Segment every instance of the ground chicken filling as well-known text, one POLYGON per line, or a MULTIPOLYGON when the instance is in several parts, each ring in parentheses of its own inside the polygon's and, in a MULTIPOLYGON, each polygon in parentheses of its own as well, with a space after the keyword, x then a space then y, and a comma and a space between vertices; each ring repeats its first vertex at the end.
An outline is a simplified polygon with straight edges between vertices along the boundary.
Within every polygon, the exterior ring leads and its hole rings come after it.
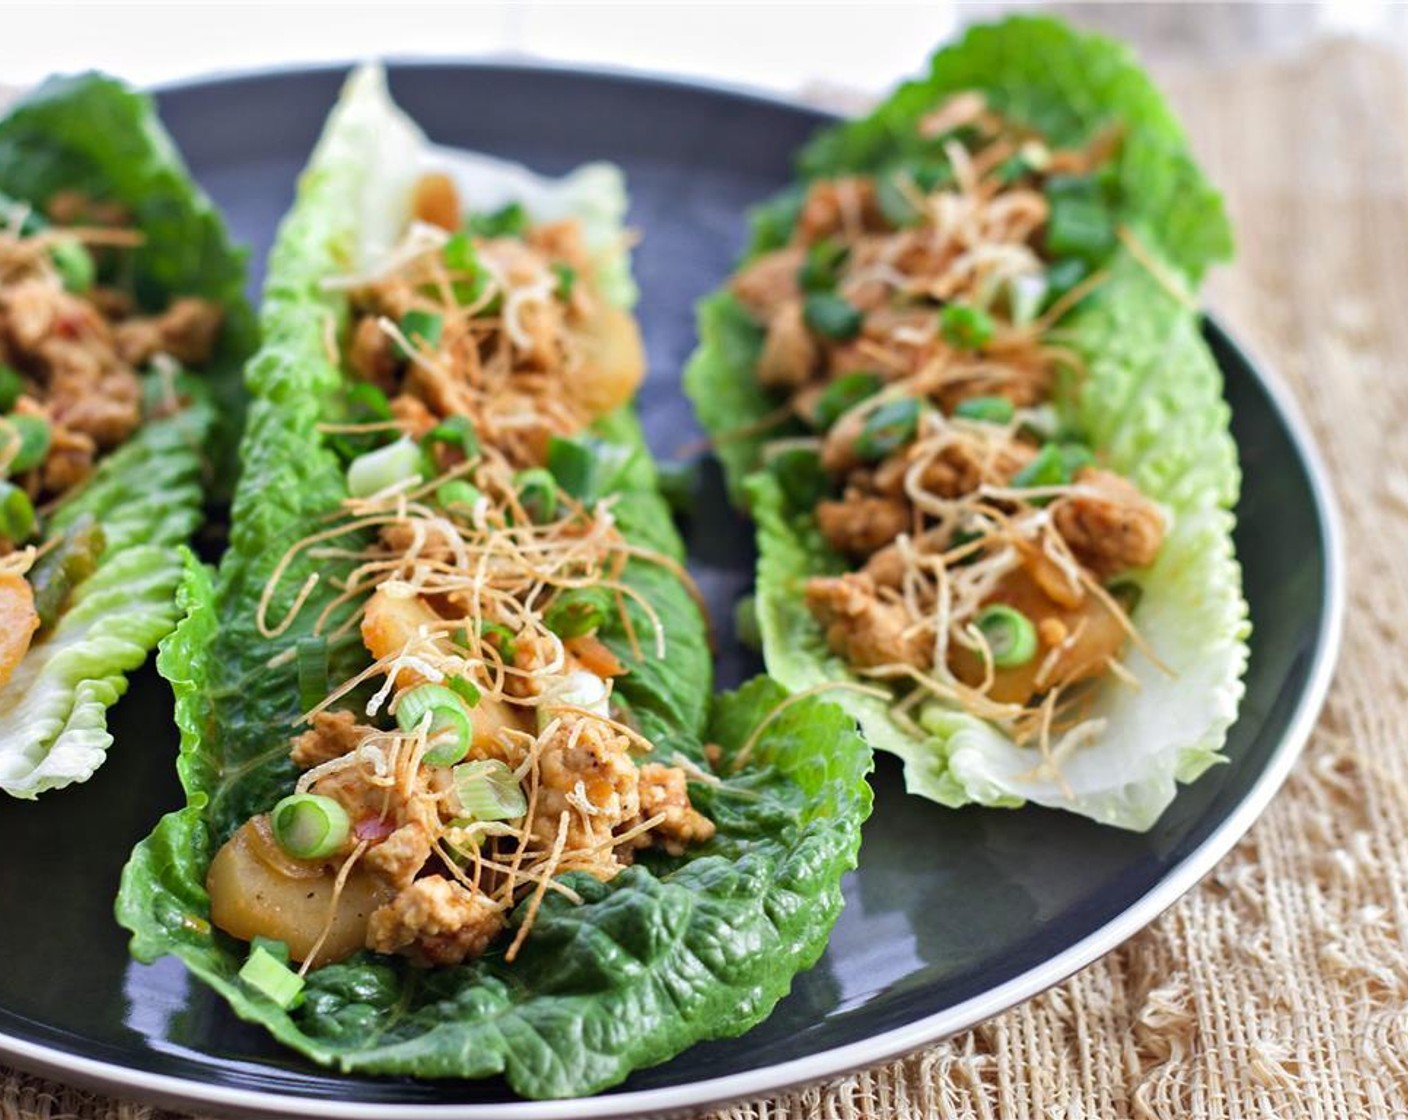
POLYGON ((122 207, 63 192, 51 200, 43 217, 26 207, 0 198, 0 686, 9 678, 36 636, 55 623, 73 586, 96 566, 104 544, 100 527, 84 522, 45 540, 44 522, 57 504, 87 481, 101 457, 125 443, 147 419, 179 406, 168 376, 182 367, 198 367, 209 361, 222 321, 221 307, 198 298, 177 298, 156 315, 141 310, 120 281, 141 236, 122 207), (155 374, 166 392, 144 393, 144 378, 155 374))
POLYGON ((1107 470, 1077 435, 1063 430, 1050 400, 1060 379, 1080 375, 1082 363, 1062 342, 1061 321, 1103 278, 1092 269, 1127 232, 1116 227, 1108 201, 1110 159, 1120 139, 1108 131, 1080 150, 1060 150, 998 114, 976 93, 957 95, 919 122, 914 159, 881 174, 815 181, 808 187, 789 243, 756 259, 733 280, 734 296, 765 330, 756 375, 787 402, 776 416, 800 419, 811 433, 770 443, 766 459, 792 504, 813 509, 820 533, 853 570, 807 581, 805 599, 832 649, 860 674, 896 686, 895 716, 912 727, 925 702, 938 699, 1002 725, 1020 743, 1040 746, 1045 765, 1101 730, 1087 715, 1094 683, 1108 677, 1131 679, 1120 658, 1139 637, 1129 619, 1136 584, 1127 577, 1155 562, 1165 534, 1164 514, 1130 482, 1107 470))
POLYGON ((628 562, 675 564, 630 542, 616 528, 612 498, 594 494, 589 481, 612 469, 612 450, 581 434, 584 426, 629 399, 644 370, 634 322, 602 299, 580 229, 572 221, 534 227, 513 207, 460 224, 460 203, 447 179, 427 175, 417 190, 416 221, 380 273, 347 280, 354 312, 343 353, 353 375, 352 418, 326 425, 329 438, 350 440, 349 491, 339 518, 289 551, 268 585, 257 623, 268 636, 283 634, 309 612, 302 593, 284 618, 271 618, 269 604, 289 565, 300 559, 339 561, 351 569, 294 650, 309 707, 289 752, 302 773, 294 795, 243 825, 219 851, 208 874, 214 924, 239 938, 280 941, 305 971, 366 948, 433 966, 460 963, 506 941, 505 959, 514 959, 547 892, 579 898, 561 875, 574 870, 608 881, 649 846, 676 855, 714 835, 714 824, 691 805, 687 782, 715 780, 688 760, 657 761, 614 690, 627 668, 598 633, 604 627, 623 628, 634 653, 663 658, 666 638, 653 609, 622 577, 628 562), (332 686, 326 656, 346 638, 361 641, 363 669, 332 686), (526 900, 524 918, 510 931, 509 915, 526 900))

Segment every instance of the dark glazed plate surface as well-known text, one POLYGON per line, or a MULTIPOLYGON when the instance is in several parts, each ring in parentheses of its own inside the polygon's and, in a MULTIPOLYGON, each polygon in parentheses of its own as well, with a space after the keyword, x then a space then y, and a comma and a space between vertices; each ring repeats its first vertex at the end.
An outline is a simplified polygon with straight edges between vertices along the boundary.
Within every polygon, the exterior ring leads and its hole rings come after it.
MULTIPOLYGON (((590 1102, 516 1102, 502 1082, 438 1083, 340 1078, 306 1064, 241 1022, 170 959, 147 968, 130 962, 110 908, 126 852, 178 800, 169 696, 149 667, 114 714, 116 741, 110 761, 88 784, 32 802, 0 806, 0 1058, 128 1095, 260 1113, 404 1117, 421 1105, 440 1115, 574 1117, 664 1112, 837 1074, 966 1027, 1056 982, 1129 936, 1195 883, 1246 829, 1284 777, 1322 701, 1339 636, 1339 550, 1327 491, 1316 461, 1281 393, 1220 330, 1208 329, 1224 374, 1245 476, 1237 537, 1255 629, 1247 695, 1227 749, 1231 760, 1182 793, 1153 832, 1134 836, 1046 810, 951 812, 904 794, 898 764, 881 757, 875 779, 877 803, 829 950, 767 1022, 740 1039, 703 1044, 590 1102)), ((724 278, 744 238, 743 208, 787 183, 791 154, 827 117, 809 109, 708 88, 621 76, 501 66, 407 65, 392 67, 393 94, 436 140, 513 157, 551 174, 600 157, 623 165, 632 193, 631 223, 645 235, 636 260, 651 371, 640 405, 655 451, 668 458, 697 435, 677 377, 695 342, 692 303, 724 278)), ((197 175, 261 262, 341 79, 338 69, 216 79, 161 92, 161 112, 197 175)), ((721 625, 720 685, 733 686, 760 668, 728 633, 732 603, 751 584, 751 530, 726 510, 716 478, 690 529, 693 566, 721 625)))

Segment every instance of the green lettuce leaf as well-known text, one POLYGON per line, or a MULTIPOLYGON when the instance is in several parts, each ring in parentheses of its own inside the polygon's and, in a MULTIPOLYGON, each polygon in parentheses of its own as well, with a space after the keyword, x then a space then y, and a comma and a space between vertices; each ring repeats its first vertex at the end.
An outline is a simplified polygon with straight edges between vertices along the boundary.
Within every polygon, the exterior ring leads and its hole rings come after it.
MULTIPOLYGON (((236 980, 248 948, 211 928, 204 876, 214 851, 248 816, 269 808, 296 780, 286 741, 299 712, 295 666, 269 662, 298 637, 332 595, 329 564, 295 624, 277 640, 258 634, 254 610, 278 559, 345 496, 342 467, 316 427, 342 383, 324 343, 328 320, 346 324, 345 299, 321 281, 363 260, 370 237, 392 237, 385 213, 401 213, 413 176, 399 189, 384 180, 426 156, 418 131, 388 101, 378 71, 355 75, 322 140, 274 248, 263 315, 265 344, 251 369, 252 398, 230 547, 216 575, 191 562, 181 594, 187 617, 163 645, 157 665, 173 685, 182 743, 178 767, 188 800, 137 847, 124 873, 116 911, 140 960, 174 953, 248 1018, 311 1059, 349 1071, 452 1078, 502 1074, 524 1096, 560 1097, 597 1091, 704 1038, 739 1033, 760 1020, 820 953, 840 905, 839 877, 855 863, 861 823, 869 811, 869 751, 839 708, 813 701, 777 710, 787 694, 772 682, 758 682, 708 708, 711 663, 702 616, 682 584, 661 565, 633 560, 623 577, 652 604, 665 625, 667 656, 636 659, 619 627, 603 635, 631 669, 618 690, 664 757, 679 752, 702 763, 706 739, 723 748, 722 782, 692 784, 690 794, 719 827, 715 839, 677 860, 652 853, 608 884, 574 875, 582 907, 547 899, 516 963, 506 966, 499 950, 472 964, 428 970, 370 952, 311 972, 304 1002, 287 1013, 236 980), (727 765, 766 720, 737 774, 727 765), (834 744, 825 762, 817 763, 813 740, 834 744)), ((622 413, 603 422, 597 434, 640 452, 622 479, 617 518, 627 538, 677 558, 682 554, 633 415, 622 413)), ((273 600, 270 618, 278 621, 314 565, 303 559, 293 564, 273 600)), ((475 198, 522 171, 473 159, 475 198)), ((558 198, 572 180, 540 183, 533 198, 558 198)), ((333 653, 352 668, 360 657, 354 643, 333 653)), ((619 183, 619 174, 593 174, 596 184, 619 183)), ((634 618, 639 635, 652 633, 643 614, 634 618)))
MULTIPOLYGON (((1171 672, 1164 672, 1135 649, 1126 660, 1140 688, 1105 687, 1092 714, 1107 722, 1097 742, 1069 750, 1056 771, 1040 768, 1034 750, 1020 748, 993 726, 934 702, 920 713, 921 736, 897 724, 880 701, 846 692, 837 700, 859 719, 871 744, 902 757, 909 790, 947 805, 1017 806, 1031 800, 1129 829, 1149 829, 1183 783, 1217 762, 1242 694, 1249 628, 1231 536, 1240 476, 1219 374, 1186 299, 1209 264, 1230 255, 1231 237, 1219 197, 1192 162, 1182 132, 1161 97, 1124 46, 1044 18, 1019 17, 971 30, 962 42, 935 54, 928 76, 904 86, 869 116, 822 133, 799 160, 802 180, 883 169, 907 153, 918 117, 951 93, 978 88, 1000 109, 1042 130, 1059 145, 1076 145, 1111 123, 1123 125, 1125 138, 1115 165, 1120 218, 1158 270, 1159 280, 1121 244, 1104 264, 1110 278, 1061 323, 1062 336, 1088 364, 1088 375, 1061 388, 1056 402, 1066 424, 1085 435, 1110 468, 1135 480, 1171 517, 1169 536, 1156 565, 1136 576, 1144 592, 1133 621, 1171 672)), ((734 494, 748 502, 759 529, 758 611, 768 669, 793 691, 833 679, 852 679, 801 600, 806 578, 845 568, 822 540, 809 510, 792 510, 773 478, 757 470, 764 435, 747 435, 778 406, 753 377, 762 336, 732 295, 720 291, 699 307, 701 344, 684 377, 702 422, 714 437, 734 494)), ((795 220, 798 192, 794 189, 757 209, 751 255, 784 242, 795 220)))
POLYGON ((49 80, 0 119, 0 194, 39 208, 58 191, 75 190, 126 205, 146 240, 130 257, 132 290, 144 304, 157 309, 178 295, 198 295, 221 302, 228 314, 216 356, 192 386, 194 403, 178 416, 148 422, 126 445, 102 461, 92 480, 61 505, 45 526, 50 535, 87 513, 102 526, 107 543, 97 570, 76 589, 58 624, 34 645, 0 693, 0 789, 23 798, 86 779, 101 762, 111 741, 105 710, 125 692, 127 676, 178 620, 174 594, 182 572, 180 549, 200 520, 203 475, 212 467, 205 449, 212 427, 224 432, 224 443, 211 443, 217 471, 231 472, 233 458, 218 459, 222 447, 233 450, 233 429, 215 424, 216 416, 237 423, 241 365, 254 346, 253 316, 243 295, 244 255, 233 249, 211 204, 190 179, 146 96, 100 75, 49 80))

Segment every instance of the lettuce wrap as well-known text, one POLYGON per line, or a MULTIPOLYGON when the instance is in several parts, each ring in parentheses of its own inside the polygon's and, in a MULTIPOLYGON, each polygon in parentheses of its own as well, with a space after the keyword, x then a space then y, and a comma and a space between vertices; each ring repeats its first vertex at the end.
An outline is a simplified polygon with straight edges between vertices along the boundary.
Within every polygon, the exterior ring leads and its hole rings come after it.
MULTIPOLYGON (((738 1034, 764 1018, 796 974, 818 959, 841 904, 839 877, 853 865, 869 803, 870 753, 841 709, 815 700, 786 706, 784 690, 764 680, 710 703, 711 660, 701 613, 672 566, 632 559, 621 578, 634 593, 625 617, 604 622, 599 637, 630 671, 616 679, 615 697, 662 760, 689 760, 691 800, 713 822, 713 837, 678 854, 650 850, 606 882, 574 870, 560 876, 581 901, 550 892, 529 918, 525 901, 510 914, 509 930, 533 924, 515 959, 500 946, 472 960, 429 968, 369 950, 309 970, 300 998, 288 1006, 240 977, 247 946, 212 926, 207 877, 213 858, 247 819, 274 806, 298 778, 287 743, 302 710, 296 649, 354 561, 297 556, 274 591, 269 616, 282 619, 309 573, 321 572, 289 629, 270 637, 255 624, 259 603, 281 557, 349 497, 345 468, 325 421, 338 416, 348 377, 327 344, 348 328, 348 293, 327 281, 359 268, 393 245, 411 210, 413 185, 426 168, 450 177, 476 206, 520 205, 531 218, 576 216, 598 261, 598 284, 621 307, 634 301, 620 234, 626 202, 619 171, 600 164, 551 181, 497 160, 434 148, 390 101, 379 69, 352 76, 305 174, 272 255, 262 320, 264 343, 249 372, 251 400, 229 550, 215 575, 192 561, 181 592, 186 617, 162 648, 157 664, 174 688, 182 741, 178 768, 188 800, 137 847, 123 875, 116 911, 139 961, 173 953, 247 1018, 310 1059, 349 1072, 454 1078, 502 1075, 525 1097, 562 1097, 596 1092, 705 1038, 738 1034), (649 633, 656 617, 668 651, 659 659, 631 636, 649 633)), ((625 539, 677 560, 683 555, 635 419, 627 406, 596 424, 595 435, 619 466, 603 484, 625 539)), ((331 644, 332 679, 341 680, 366 656, 353 643, 331 644)))
MULTIPOLYGON (((1120 234, 1091 263, 1105 278, 1057 323, 1061 341, 1078 355, 1084 374, 1059 380, 1052 399, 1062 431, 1079 436, 1105 467, 1131 481, 1163 508, 1168 534, 1154 564, 1129 574, 1139 599, 1131 619, 1163 669, 1136 647, 1124 661, 1133 687, 1102 683, 1090 716, 1104 727, 1098 738, 1069 752, 1054 773, 994 724, 934 699, 901 723, 889 701, 845 691, 837 700, 859 719, 870 743, 903 759, 908 790, 948 806, 1043 804, 1137 831, 1150 828, 1175 796, 1177 783, 1192 781, 1217 762, 1242 694, 1249 624, 1231 537, 1240 475, 1218 368, 1202 338, 1191 296, 1206 267, 1230 255, 1231 237, 1219 197, 1194 165, 1172 112, 1123 46, 1043 18, 1018 17, 970 30, 962 41, 935 54, 928 75, 903 86, 868 116, 824 131, 811 141, 798 160, 802 184, 756 210, 746 263, 788 242, 809 183, 845 175, 886 173, 925 153, 920 121, 952 95, 976 90, 993 110, 1062 146, 1077 148, 1103 133, 1120 137, 1101 182, 1120 234)), ((757 608, 768 670, 792 691, 855 678, 803 600, 807 578, 838 573, 848 566, 824 541, 810 505, 792 500, 776 472, 760 469, 768 442, 801 430, 778 419, 778 398, 758 383, 764 333, 731 290, 705 298, 699 309, 700 346, 686 371, 685 385, 723 463, 734 499, 749 506, 757 525, 759 551, 757 608)))
POLYGON ((146 373, 147 417, 130 438, 99 458, 93 474, 41 512, 38 536, 27 542, 44 549, 34 571, 72 583, 0 690, 0 789, 23 798, 86 779, 100 765, 111 742, 105 712, 126 690, 127 678, 179 618, 174 595, 182 573, 181 548, 200 520, 204 485, 229 486, 240 413, 242 364, 255 345, 254 320, 244 297, 244 255, 232 245, 211 202, 194 184, 160 124, 150 99, 109 78, 93 74, 47 82, 11 106, 0 122, 0 218, 26 234, 46 228, 45 211, 63 195, 121 211, 141 242, 101 264, 96 281, 132 300, 137 311, 156 314, 177 298, 198 297, 220 306, 224 316, 210 361, 163 384, 155 373, 146 373), (74 552, 73 540, 104 542, 75 567, 56 572, 74 552), (184 408, 154 407, 161 395, 173 393, 184 408))

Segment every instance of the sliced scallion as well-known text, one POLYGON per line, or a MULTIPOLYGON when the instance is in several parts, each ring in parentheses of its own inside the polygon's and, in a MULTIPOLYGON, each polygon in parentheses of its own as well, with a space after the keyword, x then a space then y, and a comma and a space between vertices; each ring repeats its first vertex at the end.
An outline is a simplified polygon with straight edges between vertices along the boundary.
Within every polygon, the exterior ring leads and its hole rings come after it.
POLYGON ((36 522, 35 510, 30 499, 24 490, 9 481, 0 480, 0 538, 12 544, 18 544, 28 539, 34 530, 36 522))
POLYGON ((555 295, 561 300, 565 302, 571 301, 578 277, 577 270, 564 262, 553 262, 551 268, 556 278, 555 295))
POLYGON ((534 524, 547 524, 555 518, 557 511, 557 484, 552 474, 544 468, 533 468, 518 472, 515 476, 515 487, 519 502, 534 524))
POLYGON ((429 765, 451 766, 464 758, 472 740, 473 725, 463 701, 453 689, 439 684, 422 684, 400 695, 397 702, 396 717, 398 725, 405 732, 416 731, 428 718, 427 739, 428 745, 423 757, 429 765))
POLYGON ((606 619, 605 593, 583 588, 566 590, 556 595, 543 615, 545 626, 564 640, 584 636, 598 629, 606 619))
POLYGON ((466 517, 471 516, 483 493, 474 485, 461 479, 455 479, 440 486, 435 493, 436 502, 448 512, 466 517))
POLYGON ((920 409, 919 403, 915 398, 906 397, 884 403, 869 414, 854 446, 855 454, 865 462, 878 462, 907 444, 916 434, 920 409))
POLYGON ((803 314, 805 323, 812 331, 834 341, 843 342, 855 338, 860 332, 864 318, 863 311, 842 297, 831 293, 813 292, 804 297, 803 314))
POLYGON ((349 493, 355 498, 365 498, 422 475, 425 465, 421 449, 409 439, 403 438, 392 443, 357 457, 348 467, 347 484, 349 493))
POLYGON ((521 203, 512 202, 493 212, 471 216, 467 224, 468 230, 474 235, 485 238, 522 237, 527 231, 529 222, 527 213, 521 203))
POLYGON ((305 980, 262 944, 255 944, 247 960, 238 973, 239 979, 250 988, 271 1000, 280 1008, 289 1009, 298 1001, 305 985, 305 980))
POLYGON ((481 445, 472 422, 464 415, 452 415, 439 423, 421 438, 422 446, 429 448, 436 444, 445 444, 459 451, 467 462, 476 458, 481 454, 481 445))
POLYGON ((832 484, 815 449, 804 447, 787 447, 768 458, 767 467, 777 480, 792 509, 810 511, 831 492, 832 484))
POLYGON ((953 410, 953 415, 959 418, 993 424, 1007 424, 1015 417, 1015 407, 1009 399, 999 396, 976 396, 960 401, 953 410))
POLYGON ((66 290, 76 294, 85 293, 91 289, 96 277, 96 268, 92 255, 85 246, 75 240, 62 240, 51 245, 49 249, 50 258, 66 290))
POLYGON ((944 339, 952 345, 967 350, 980 349, 991 341, 995 328, 992 317, 979 308, 964 303, 953 303, 944 307, 940 314, 940 330, 944 339))
POLYGON ((1036 655, 1038 644, 1036 631, 1032 622, 1023 613, 1005 604, 992 604, 982 610, 976 618, 976 624, 988 645, 995 666, 1000 669, 1014 668, 1026 664, 1036 655))
POLYGON ((300 709, 306 712, 317 706, 328 696, 330 681, 328 646, 326 638, 321 635, 305 635, 297 640, 295 648, 300 709))
POLYGON ((270 824, 275 840, 284 851, 297 859, 323 859, 337 852, 346 840, 351 830, 348 814, 341 804, 332 798, 314 794, 293 794, 279 801, 270 814, 270 824))
POLYGON ((17 442, 18 446, 9 463, 8 469, 13 474, 23 473, 42 464, 51 444, 51 429, 49 423, 41 416, 22 414, 6 417, 0 424, 0 446, 8 447, 17 442))
POLYGON ((409 358, 413 350, 422 346, 433 351, 438 347, 443 333, 443 316, 438 313, 419 309, 411 309, 402 316, 399 325, 400 331, 412 349, 408 351, 405 346, 398 342, 397 349, 401 358, 409 358))
POLYGON ((828 431, 842 415, 880 390, 884 384, 883 379, 877 372, 856 371, 841 375, 830 382, 816 402, 813 412, 817 428, 828 431))
POLYGON ((0 412, 8 412, 15 404, 24 391, 25 385, 23 377, 12 367, 0 361, 0 412))
POLYGON ((835 288, 840 271, 849 255, 849 248, 844 244, 828 238, 824 238, 808 246, 804 260, 797 274, 798 285, 805 292, 826 292, 835 288))
POLYGON ((485 759, 457 765, 452 769, 452 781, 455 797, 463 814, 472 821, 498 821, 515 819, 527 814, 527 801, 520 784, 509 767, 502 761, 495 759, 485 759))

